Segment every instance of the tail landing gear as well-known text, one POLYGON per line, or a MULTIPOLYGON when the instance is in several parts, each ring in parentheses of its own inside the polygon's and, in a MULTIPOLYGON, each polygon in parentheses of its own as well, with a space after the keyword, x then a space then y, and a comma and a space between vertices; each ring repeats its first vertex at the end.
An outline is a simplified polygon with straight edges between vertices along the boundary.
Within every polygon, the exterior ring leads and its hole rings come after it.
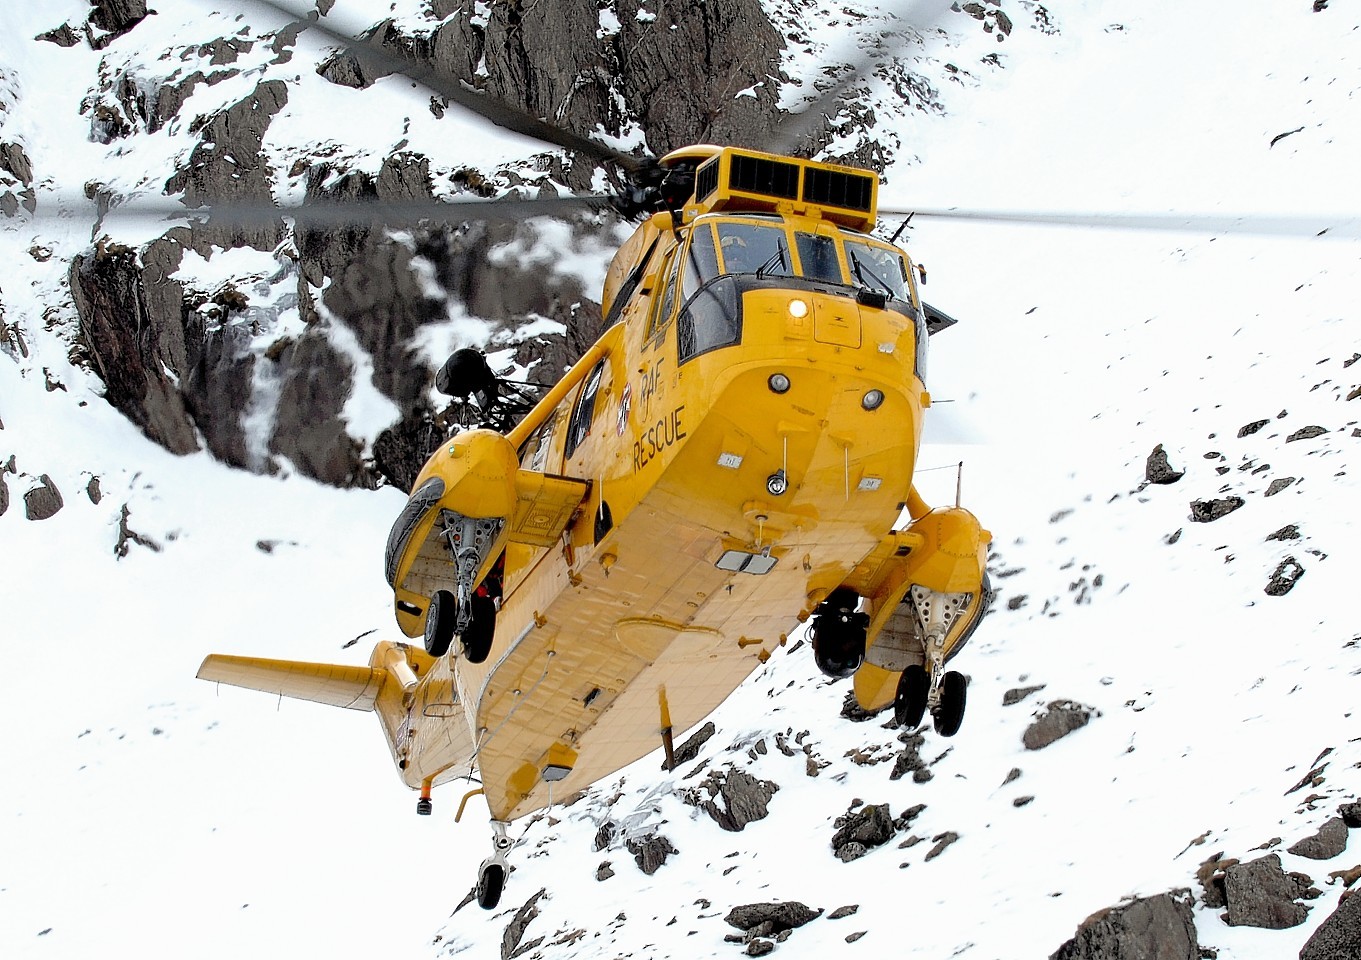
POLYGON ((812 618, 811 632, 815 661, 825 675, 840 678, 851 676, 864 660, 866 648, 866 631, 869 621, 868 614, 855 611, 860 599, 855 591, 840 586, 831 592, 818 607, 812 618))
POLYGON ((508 872, 508 867, 505 856, 514 843, 507 835, 505 822, 492 820, 494 853, 480 864, 476 894, 479 906, 486 910, 493 910, 499 904, 508 872))

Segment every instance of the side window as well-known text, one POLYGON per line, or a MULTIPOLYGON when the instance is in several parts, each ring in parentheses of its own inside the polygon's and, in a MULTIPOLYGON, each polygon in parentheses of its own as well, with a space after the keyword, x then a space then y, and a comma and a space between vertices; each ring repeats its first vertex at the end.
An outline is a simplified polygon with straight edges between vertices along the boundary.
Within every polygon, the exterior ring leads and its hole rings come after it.
POLYGON ((594 414, 606 360, 601 360, 586 377, 572 414, 567 433, 564 454, 564 459, 569 459, 588 436, 594 414))
POLYGON ((904 302, 911 303, 907 267, 901 254, 896 251, 876 246, 857 240, 847 238, 845 242, 847 258, 853 280, 860 285, 883 291, 904 302))
POLYGON ((551 446, 555 426, 558 418, 554 415, 549 417, 539 428, 534 431, 522 447, 520 451, 520 464, 522 468, 542 473, 546 469, 547 457, 551 446))
POLYGON ((702 222, 693 229, 689 244, 684 254, 685 262, 681 292, 682 302, 688 301, 698 289, 718 275, 718 265, 712 225, 702 222))
POLYGON ((679 269, 682 258, 679 252, 673 252, 666 268, 666 281, 664 291, 655 304, 648 332, 649 339, 665 327, 669 321, 676 302, 677 284, 679 269))

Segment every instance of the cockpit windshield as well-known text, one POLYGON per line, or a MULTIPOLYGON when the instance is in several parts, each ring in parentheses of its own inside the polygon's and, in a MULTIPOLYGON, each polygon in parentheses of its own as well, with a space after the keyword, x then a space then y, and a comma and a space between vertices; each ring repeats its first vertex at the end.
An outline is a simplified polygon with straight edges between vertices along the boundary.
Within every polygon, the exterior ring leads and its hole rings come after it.
POLYGON ((753 274, 759 277, 798 277, 845 286, 870 288, 902 303, 911 304, 911 287, 907 265, 900 251, 867 237, 842 230, 835 235, 791 229, 773 218, 770 222, 742 219, 727 219, 698 222, 693 230, 684 268, 682 294, 686 300, 712 279, 725 274, 753 274))

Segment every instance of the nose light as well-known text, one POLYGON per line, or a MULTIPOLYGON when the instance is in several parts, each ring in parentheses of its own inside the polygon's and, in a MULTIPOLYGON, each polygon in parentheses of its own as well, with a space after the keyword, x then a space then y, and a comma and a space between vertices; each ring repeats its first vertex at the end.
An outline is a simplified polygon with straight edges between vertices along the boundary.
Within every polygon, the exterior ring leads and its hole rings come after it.
POLYGON ((784 394, 790 389, 791 383, 790 379, 785 375, 781 373, 774 373, 768 379, 768 386, 771 391, 777 394, 784 394))
POLYGON ((865 394, 862 399, 862 407, 868 411, 873 411, 879 408, 884 401, 885 397, 884 393, 877 389, 872 389, 865 394))
POLYGON ((797 319, 805 317, 808 312, 808 305, 803 299, 794 299, 789 302, 788 307, 789 314, 793 317, 797 319))
POLYGON ((766 484, 768 492, 773 496, 781 496, 788 490, 788 480, 783 468, 768 477, 766 484))

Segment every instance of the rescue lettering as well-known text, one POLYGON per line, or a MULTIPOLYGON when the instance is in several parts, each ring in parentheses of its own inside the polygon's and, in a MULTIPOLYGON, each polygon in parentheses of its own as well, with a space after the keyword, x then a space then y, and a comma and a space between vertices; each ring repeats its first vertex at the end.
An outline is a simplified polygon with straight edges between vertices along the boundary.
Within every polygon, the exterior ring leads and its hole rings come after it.
POLYGON ((653 399, 660 396, 662 388, 661 375, 661 368, 665 358, 659 358, 653 368, 642 375, 639 393, 640 410, 645 417, 648 413, 653 399))
POLYGON ((682 427, 682 415, 685 405, 680 405, 642 432, 634 444, 633 459, 635 472, 640 470, 665 449, 673 445, 687 436, 682 427))

